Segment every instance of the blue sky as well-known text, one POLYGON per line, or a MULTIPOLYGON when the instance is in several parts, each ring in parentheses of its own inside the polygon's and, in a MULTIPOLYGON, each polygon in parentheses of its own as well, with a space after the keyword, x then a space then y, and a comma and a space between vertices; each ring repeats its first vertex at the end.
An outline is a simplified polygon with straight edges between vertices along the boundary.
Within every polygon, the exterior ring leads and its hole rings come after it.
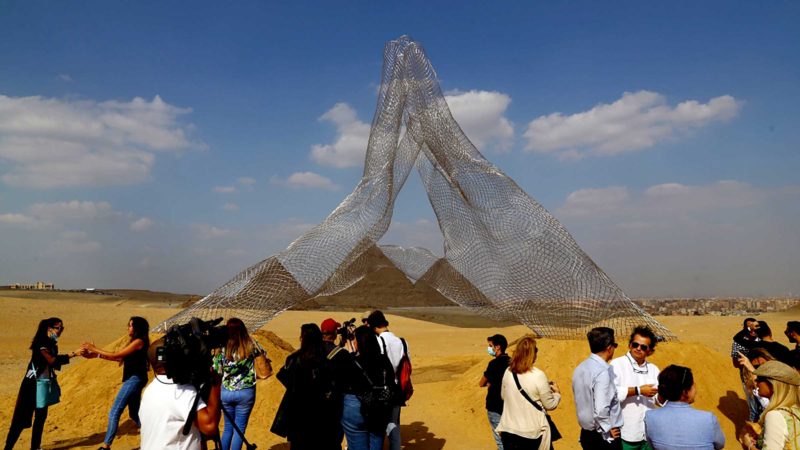
MULTIPOLYGON (((676 2, 657 4, 637 2, 519 2, 499 5, 482 2, 236 2, 68 2, 5 1, 0 8, 0 284, 45 279, 63 287, 123 287, 206 293, 249 265, 275 253, 328 214, 357 184, 375 103, 384 43, 405 33, 424 44, 456 118, 478 149, 565 224, 585 250, 630 296, 797 295, 800 291, 800 181, 800 128, 800 3, 676 2)), ((398 200, 392 227, 382 242, 425 246, 442 253, 435 217, 414 174, 398 200)))

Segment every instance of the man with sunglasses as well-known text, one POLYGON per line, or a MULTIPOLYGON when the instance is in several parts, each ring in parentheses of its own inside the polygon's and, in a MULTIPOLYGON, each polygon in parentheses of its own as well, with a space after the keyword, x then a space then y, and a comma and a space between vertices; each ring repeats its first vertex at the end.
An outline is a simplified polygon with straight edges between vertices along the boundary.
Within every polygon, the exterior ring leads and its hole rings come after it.
POLYGON ((615 374, 614 382, 621 405, 624 424, 621 429, 622 450, 653 450, 646 440, 644 420, 646 411, 655 408, 655 395, 659 392, 657 387, 659 368, 645 360, 653 353, 657 339, 653 331, 648 326, 636 326, 629 339, 629 351, 624 355, 611 361, 611 365, 615 374))
POLYGON ((614 382, 614 371, 608 362, 612 359, 618 345, 614 339, 614 330, 607 327, 597 327, 587 333, 591 354, 587 359, 577 366, 573 374, 572 385, 578 421, 581 428, 580 443, 583 450, 616 450, 621 449, 620 429, 623 424, 623 417, 614 382))

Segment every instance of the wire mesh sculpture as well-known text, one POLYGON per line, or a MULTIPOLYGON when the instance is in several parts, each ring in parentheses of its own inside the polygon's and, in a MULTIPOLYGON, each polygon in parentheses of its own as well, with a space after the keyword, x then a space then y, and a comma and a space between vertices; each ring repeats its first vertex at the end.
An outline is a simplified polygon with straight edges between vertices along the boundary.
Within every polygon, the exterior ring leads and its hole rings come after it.
POLYGON ((237 316, 252 329, 257 329, 284 310, 313 297, 333 294, 345 289, 390 261, 413 281, 427 283, 451 301, 489 317, 520 322, 542 337, 578 338, 594 326, 605 325, 623 333, 643 323, 668 340, 675 336, 626 297, 624 293, 581 249, 562 224, 499 169, 481 155, 454 120, 438 84, 437 77, 421 45, 405 36, 386 44, 378 102, 371 127, 362 179, 350 195, 321 223, 293 242, 283 251, 247 269, 193 305, 157 326, 154 331, 162 331, 193 316, 204 318, 237 316), (390 225, 395 199, 414 166, 419 173, 444 237, 444 257, 438 258, 426 249, 376 245, 390 225), (375 252, 381 252, 388 258, 374 258, 375 252))

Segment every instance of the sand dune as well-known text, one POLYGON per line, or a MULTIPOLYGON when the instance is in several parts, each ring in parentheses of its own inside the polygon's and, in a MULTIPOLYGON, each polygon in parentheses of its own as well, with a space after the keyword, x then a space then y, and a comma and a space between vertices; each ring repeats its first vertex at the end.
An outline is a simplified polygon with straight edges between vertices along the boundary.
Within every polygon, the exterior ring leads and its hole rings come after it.
MULTIPOLYGON (((485 337, 499 331, 513 340, 525 334, 527 329, 521 326, 498 328, 463 328, 390 315, 390 328, 408 339, 414 365, 415 394, 402 415, 403 448, 421 450, 448 449, 491 449, 493 444, 485 416, 484 391, 476 385, 489 359, 485 352, 485 337)), ((0 329, 1 372, 7 382, 0 386, 0 433, 7 431, 19 382, 29 355, 27 346, 39 319, 53 315, 65 320, 66 329, 59 345, 66 352, 90 337, 109 348, 125 343, 122 336, 129 315, 142 315, 154 323, 175 313, 177 309, 137 305, 133 302, 104 301, 79 295, 51 300, 40 298, 0 298, 3 325, 0 329)), ((662 368, 671 363, 693 367, 698 384, 697 408, 714 411, 729 441, 727 448, 739 448, 734 441, 736 427, 743 423, 746 413, 736 371, 732 369, 727 352, 730 337, 741 323, 737 317, 659 317, 680 336, 681 342, 660 344, 651 360, 662 368)), ((65 368, 60 378, 63 390, 62 403, 51 408, 44 435, 44 449, 96 448, 103 439, 108 411, 121 381, 121 369, 117 364, 96 360, 78 360, 65 368)), ((538 366, 561 386, 564 398, 553 416, 565 437, 555 445, 558 450, 577 448, 578 432, 570 387, 571 371, 588 353, 586 342, 542 339, 540 343, 538 366)), ((288 311, 268 324, 255 335, 266 348, 277 369, 291 349, 298 345, 300 324, 320 321, 331 315, 341 321, 352 316, 349 312, 288 311)), ((262 449, 288 448, 284 441, 268 431, 283 390, 278 380, 271 378, 258 383, 257 401, 247 434, 262 449)), ((114 449, 138 449, 138 433, 125 414, 114 449)), ((771 323, 777 332, 793 316, 793 312, 760 316, 771 323)), ((30 433, 26 432, 16 447, 24 448, 28 445, 30 433)))

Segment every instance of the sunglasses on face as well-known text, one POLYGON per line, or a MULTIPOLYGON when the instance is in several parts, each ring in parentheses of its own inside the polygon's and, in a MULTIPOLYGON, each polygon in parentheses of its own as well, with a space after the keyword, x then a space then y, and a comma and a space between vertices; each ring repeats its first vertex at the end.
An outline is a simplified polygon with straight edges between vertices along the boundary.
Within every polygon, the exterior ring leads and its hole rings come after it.
POLYGON ((651 347, 646 344, 640 344, 636 342, 631 342, 630 345, 632 349, 637 349, 641 348, 642 351, 648 351, 650 348, 651 347))

